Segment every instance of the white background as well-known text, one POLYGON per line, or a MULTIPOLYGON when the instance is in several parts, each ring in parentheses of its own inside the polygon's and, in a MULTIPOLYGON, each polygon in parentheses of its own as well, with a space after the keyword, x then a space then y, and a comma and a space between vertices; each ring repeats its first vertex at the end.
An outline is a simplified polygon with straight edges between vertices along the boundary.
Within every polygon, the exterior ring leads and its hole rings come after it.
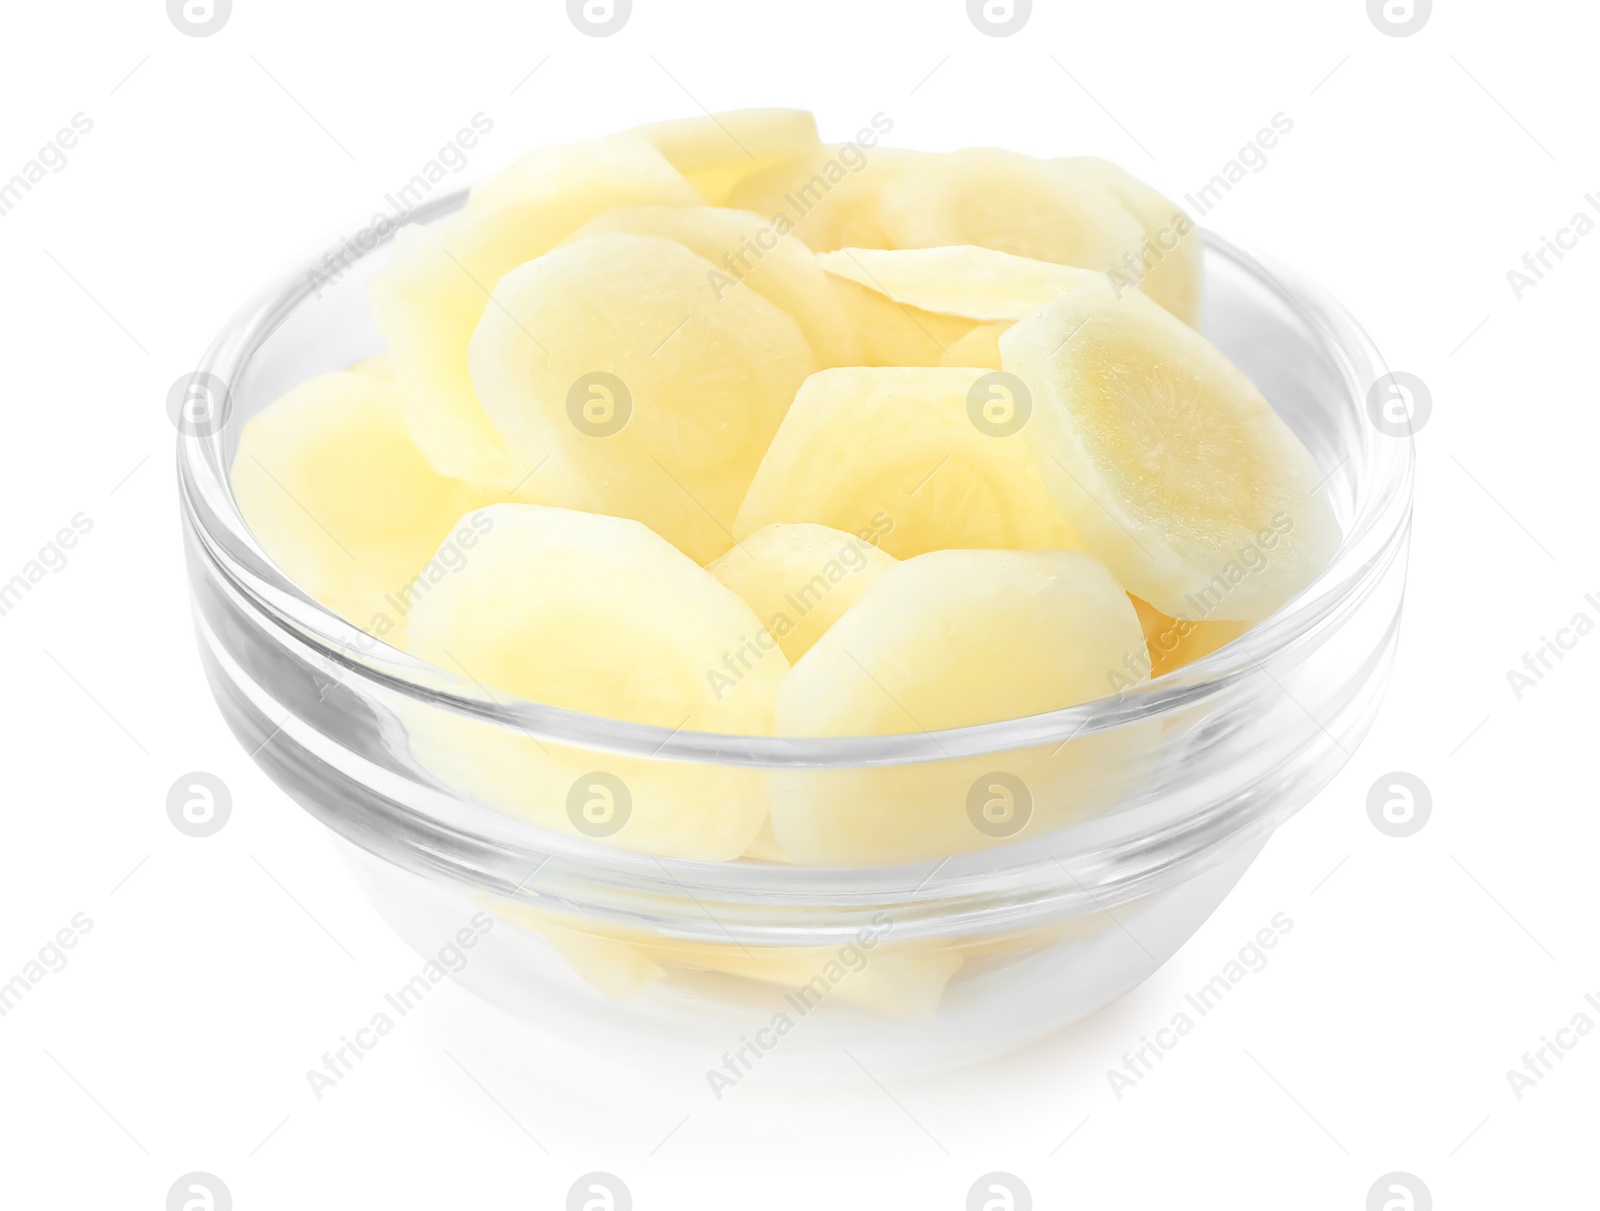
POLYGON ((1005 1169, 1026 1181, 1038 1207, 1360 1208, 1379 1174, 1415 1172, 1441 1207, 1596 1206, 1598 1031, 1518 1101, 1504 1073, 1599 994, 1595 761, 1597 633, 1518 701, 1505 672, 1600 592, 1595 530, 1597 231, 1518 301, 1505 274, 1600 191, 1592 65, 1600 18, 1589 4, 1443 2, 1416 36, 1379 34, 1360 0, 1039 4, 1026 28, 1007 39, 979 35, 958 0, 641 1, 613 38, 583 37, 554 0, 237 0, 228 26, 206 39, 178 34, 158 0, 7 4, 0 29, 0 180, 17 170, 78 111, 95 123, 68 160, 0 221, 0 337, 4 351, 0 579, 8 579, 77 512, 93 531, 0 623, 8 787, 0 876, 0 982, 79 912, 94 922, 69 959, 0 1020, 0 1205, 159 1208, 177 1175, 203 1169, 224 1178, 238 1208, 560 1206, 578 1174, 604 1168, 627 1181, 638 1207, 961 1207, 976 1176, 1005 1169), (1233 894, 1174 960, 1119 1004, 1051 1042, 959 1076, 800 1093, 758 1073, 718 1104, 698 1077, 656 1078, 539 1044, 450 984, 320 1103, 303 1075, 418 964, 361 898, 320 827, 265 780, 225 730, 199 674, 181 564, 166 389, 255 285, 342 221, 370 214, 477 111, 494 120, 462 184, 535 147, 703 106, 809 106, 836 139, 884 111, 899 145, 1105 154, 1177 197, 1200 186, 1279 111, 1294 129, 1204 221, 1319 278, 1361 318, 1390 361, 1430 385, 1435 410, 1419 438, 1416 526, 1401 656, 1377 726, 1338 779, 1282 830, 1233 894), (1120 1102, 1104 1074, 1279 911, 1296 923, 1270 960, 1120 1102), (168 786, 198 768, 233 788, 233 819, 212 839, 181 836, 164 814, 168 786), (1386 838, 1366 818, 1367 788, 1398 768, 1432 788, 1433 818, 1411 839, 1386 838))

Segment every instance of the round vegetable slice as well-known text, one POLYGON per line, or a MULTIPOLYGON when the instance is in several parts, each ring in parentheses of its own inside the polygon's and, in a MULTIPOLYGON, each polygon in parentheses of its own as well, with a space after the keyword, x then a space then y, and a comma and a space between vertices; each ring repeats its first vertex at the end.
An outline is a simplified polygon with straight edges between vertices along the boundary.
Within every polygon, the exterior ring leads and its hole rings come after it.
POLYGON ((813 356, 794 318, 754 291, 735 289, 719 296, 708 279, 712 265, 671 239, 622 234, 598 234, 555 250, 505 276, 471 343, 470 365, 480 401, 521 461, 536 470, 541 498, 549 503, 636 518, 703 564, 730 547, 739 503, 800 384, 814 368, 813 356))
POLYGON ((1201 240, 1198 228, 1183 210, 1151 186, 1109 161, 1090 156, 1058 161, 1072 169, 1098 178, 1119 198, 1143 228, 1144 239, 1137 253, 1124 252, 1118 279, 1134 285, 1192 327, 1199 327, 1202 285, 1201 240))
MULTIPOLYGON (((1134 607, 1110 573, 1092 557, 1072 551, 985 551, 937 551, 893 566, 798 662, 779 690, 776 727, 782 735, 847 736, 931 732, 1056 710, 1099 697, 1144 678, 1126 673, 1128 652, 1143 653, 1144 639, 1134 607)), ((773 834, 793 860, 810 864, 859 866, 902 862, 977 850, 1052 828, 1090 813, 1126 782, 1138 753, 1137 732, 1117 729, 1030 749, 891 767, 785 772, 774 781, 773 834)))
POLYGON ((713 206, 725 206, 728 196, 742 181, 770 167, 816 151, 821 147, 813 115, 804 110, 765 108, 700 115, 641 126, 630 132, 650 142, 713 206))
POLYGON ((932 1018, 945 986, 964 961, 962 949, 935 939, 895 944, 870 933, 866 944, 842 948, 750 946, 735 942, 717 944, 670 939, 645 931, 541 911, 513 901, 487 897, 486 902, 500 916, 543 935, 576 973, 605 996, 624 1001, 676 971, 712 971, 794 990, 799 1005, 819 1005, 825 996, 845 1004, 900 1018, 932 1018))
POLYGON ((576 231, 568 242, 607 232, 655 236, 675 240, 712 264, 707 278, 718 298, 741 284, 749 287, 796 318, 820 366, 860 364, 863 353, 861 341, 831 284, 809 248, 793 236, 781 233, 771 222, 752 212, 718 207, 659 207, 620 207, 605 211, 576 231))
POLYGON ((778 522, 812 522, 853 533, 876 532, 880 548, 899 559, 945 548, 1063 548, 1081 545, 1044 488, 1023 433, 1030 424, 1026 404, 1012 393, 1016 381, 972 368, 831 368, 805 381, 760 465, 738 515, 735 531, 741 538, 778 522))
MULTIPOLYGON (((645 526, 627 519, 533 505, 505 504, 482 510, 488 526, 462 566, 426 594, 413 608, 407 643, 412 654, 474 681, 496 702, 525 699, 585 713, 685 731, 770 735, 777 687, 790 666, 777 645, 760 643, 761 626, 743 600, 645 526)), ((724 861, 741 855, 761 828, 768 807, 764 777, 759 771, 618 755, 559 744, 477 719, 418 708, 405 712, 413 754, 434 773, 488 803, 552 828, 646 853, 724 861)))
POLYGON ((1183 667, 1217 650, 1246 633, 1251 624, 1236 621, 1216 622, 1201 620, 1173 619, 1138 598, 1131 598, 1145 634, 1150 664, 1150 677, 1155 678, 1183 667))
POLYGON ((939 365, 946 366, 971 367, 992 370, 1002 370, 998 339, 1010 327, 1009 323, 999 322, 979 325, 948 346, 941 356, 939 365))
POLYGON ((777 728, 780 734, 802 736, 870 736, 955 728, 1042 713, 1110 694, 1127 652, 1143 648, 1143 632, 1129 598, 1102 563, 1079 551, 936 550, 892 566, 795 666, 778 693, 777 728))
POLYGON ((1103 272, 1119 291, 1139 287, 1191 325, 1197 320, 1199 292, 1199 238, 1190 219, 1152 188, 1104 161, 1091 158, 1041 160, 1001 149, 975 148, 923 159, 895 176, 882 191, 879 208, 884 247, 906 249, 971 244, 1038 260, 1103 272))
POLYGON ((1119 266, 1122 253, 1138 247, 1144 231, 1120 200, 1101 180, 1062 161, 1047 161, 995 148, 973 148, 917 160, 888 182, 881 197, 880 216, 891 247, 905 249, 971 244, 1033 259, 1090 269, 1109 270, 1119 266))
POLYGON ((896 561, 876 547, 877 532, 868 529, 857 535, 814 524, 776 524, 757 530, 710 564, 706 569, 749 604, 792 663, 800 658, 833 623, 896 561))
POLYGON ((971 245, 895 250, 846 248, 818 255, 818 262, 830 273, 875 290, 895 302, 935 313, 984 321, 1016 321, 1034 313, 1064 293, 1086 286, 1102 286, 1106 276, 1094 271, 1014 255, 971 245))
POLYGON ((1170 616, 1215 621, 1260 621, 1298 593, 1327 565, 1340 536, 1315 460, 1246 376, 1204 338, 1142 294, 1085 290, 1066 295, 1038 315, 1015 324, 999 341, 1005 370, 1023 380, 1032 396, 1033 418, 1025 431, 1050 494, 1089 550, 1105 562, 1131 592, 1170 616))
POLYGON ((397 381, 392 359, 385 353, 361 359, 346 368, 350 372, 370 375, 391 383, 397 381))
POLYGON ((400 394, 368 361, 362 370, 327 373, 302 383, 253 418, 243 428, 231 472, 235 500, 265 552, 301 587, 341 616, 390 643, 398 642, 420 575, 463 514, 488 501, 466 484, 438 475, 411 440, 400 394))
POLYGON ((894 367, 938 365, 951 347, 972 329, 973 322, 964 318, 939 315, 895 302, 876 290, 839 277, 830 277, 833 290, 851 326, 859 335, 866 365, 894 367))
POLYGON ((480 407, 467 370, 467 347, 497 285, 507 272, 544 253, 597 212, 618 205, 698 203, 699 195, 652 146, 640 139, 618 136, 589 143, 545 148, 530 154, 475 190, 465 211, 431 224, 404 227, 396 234, 388 263, 371 281, 371 303, 375 325, 386 342, 405 395, 408 423, 418 446, 441 473, 464 480, 501 497, 533 495, 537 487, 480 407))
POLYGON ((893 248, 880 217, 880 202, 885 189, 909 167, 930 158, 927 154, 879 146, 868 148, 853 143, 824 146, 808 154, 780 163, 743 181, 726 200, 727 205, 760 213, 795 234, 816 252, 848 247, 893 248))

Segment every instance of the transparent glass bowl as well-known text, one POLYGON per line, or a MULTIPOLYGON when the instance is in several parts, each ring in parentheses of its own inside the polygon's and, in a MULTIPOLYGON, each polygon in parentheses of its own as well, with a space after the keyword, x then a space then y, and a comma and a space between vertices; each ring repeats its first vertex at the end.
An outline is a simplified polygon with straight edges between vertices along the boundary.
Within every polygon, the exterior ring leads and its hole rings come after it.
MULTIPOLYGON (((1278 825, 1307 802, 1344 763, 1371 723, 1395 648, 1409 539, 1413 446, 1377 432, 1365 416, 1366 391, 1385 369, 1357 323, 1315 286, 1217 238, 1206 238, 1206 332, 1256 383, 1321 464, 1345 538, 1335 561, 1306 592, 1244 638, 1163 679, 1065 711, 941 733, 846 739, 749 738, 672 731, 516 702, 383 645, 307 598, 259 548, 233 502, 227 472, 243 422, 301 380, 382 351, 366 308, 366 281, 387 255, 384 240, 356 261, 331 242, 265 288, 221 332, 200 367, 232 390, 225 424, 178 442, 182 512, 199 648, 213 691, 231 729, 272 778, 332 830, 365 892, 409 944, 536 1028, 617 1057, 688 1056, 731 1083, 773 1049, 799 1056, 844 1047, 873 1073, 930 1072, 1025 1045, 1110 1003, 1147 977, 1186 941, 1234 885, 1278 825), (665 859, 533 823, 478 801, 438 776, 439 736, 466 731, 503 746, 534 746, 573 768, 616 769, 669 786, 723 786, 727 795, 789 795, 888 835, 925 801, 927 853, 897 865, 826 868, 744 859, 723 864, 665 859), (1013 836, 981 824, 972 791, 1015 769, 1034 771, 1031 820, 1013 836), (348 267, 329 283, 324 252, 338 248, 348 267)), ((459 193, 415 216, 425 222, 461 206, 459 193)), ((476 748, 449 748, 469 768, 476 748)))

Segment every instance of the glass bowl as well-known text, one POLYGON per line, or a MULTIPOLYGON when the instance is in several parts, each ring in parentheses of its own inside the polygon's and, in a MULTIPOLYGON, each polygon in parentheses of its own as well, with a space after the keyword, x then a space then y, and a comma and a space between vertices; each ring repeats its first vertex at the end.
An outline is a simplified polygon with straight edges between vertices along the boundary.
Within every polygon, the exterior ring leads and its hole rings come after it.
MULTIPOLYGON (((1168 676, 1068 710, 938 733, 835 739, 724 736, 643 726, 511 699, 388 647, 311 600, 259 548, 235 505, 227 473, 242 423, 301 380, 383 351, 367 312, 366 282, 385 259, 390 231, 366 229, 363 241, 330 241, 262 290, 220 333, 198 369, 225 384, 217 411, 178 440, 182 515, 199 651, 216 700, 240 743, 287 793, 327 825, 376 909, 416 951, 538 1030, 615 1058, 689 1057, 719 1096, 774 1051, 801 1058, 844 1048, 873 1074, 911 1074, 966 1064, 1024 1045, 1098 1010, 1133 988, 1176 952, 1230 891, 1276 828, 1331 779, 1371 724, 1396 647, 1409 535, 1414 450, 1368 423, 1364 401, 1385 367, 1356 322, 1312 283, 1207 234, 1205 334, 1248 374, 1321 464, 1344 538, 1334 561, 1304 593, 1241 639, 1168 676), (591 830, 542 827, 464 792, 480 753, 493 750, 593 775, 606 770, 708 796, 797 796, 840 825, 910 838, 903 862, 824 868, 750 858, 716 864, 633 852, 591 830), (995 790, 1016 769, 1036 778, 1015 797, 995 790), (921 811, 927 827, 895 832, 921 811)), ((430 221, 462 206, 462 193, 425 206, 410 221, 430 221)))

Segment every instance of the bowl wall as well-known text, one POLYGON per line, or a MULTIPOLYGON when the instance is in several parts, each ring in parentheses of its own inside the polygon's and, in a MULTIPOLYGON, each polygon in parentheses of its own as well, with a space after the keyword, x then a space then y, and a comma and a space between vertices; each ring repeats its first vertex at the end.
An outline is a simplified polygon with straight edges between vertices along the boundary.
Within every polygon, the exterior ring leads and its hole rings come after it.
POLYGON ((1297 600, 1239 641, 1160 681, 1070 711, 943 733, 828 741, 676 734, 505 700, 384 646, 310 601, 260 552, 233 506, 225 475, 242 423, 299 381, 382 350, 366 311, 365 282, 385 253, 381 247, 314 293, 304 267, 269 287, 222 333, 203 367, 231 385, 232 413, 217 433, 180 441, 185 532, 198 642, 211 687, 233 732, 280 786, 332 829, 363 888, 396 930, 426 957, 474 941, 456 978, 555 1036, 643 1056, 668 1045, 723 1069, 722 1052, 773 1037, 789 1057, 844 1047, 891 1073, 961 1064, 1027 1043, 1097 1010, 1147 977, 1202 924, 1280 824, 1333 776, 1370 726, 1396 645, 1409 531, 1411 444, 1379 435, 1365 419, 1366 390, 1384 369, 1356 324, 1316 288, 1215 238, 1207 243, 1206 334, 1252 378, 1321 464, 1346 541, 1332 568, 1297 600), (680 810, 777 809, 787 836, 823 837, 836 862, 707 861, 629 850, 626 830, 598 840, 577 827, 566 791, 599 773, 621 777, 639 821, 680 810), (984 826, 983 791, 1004 775, 1022 780, 1029 806, 1021 828, 984 826))

